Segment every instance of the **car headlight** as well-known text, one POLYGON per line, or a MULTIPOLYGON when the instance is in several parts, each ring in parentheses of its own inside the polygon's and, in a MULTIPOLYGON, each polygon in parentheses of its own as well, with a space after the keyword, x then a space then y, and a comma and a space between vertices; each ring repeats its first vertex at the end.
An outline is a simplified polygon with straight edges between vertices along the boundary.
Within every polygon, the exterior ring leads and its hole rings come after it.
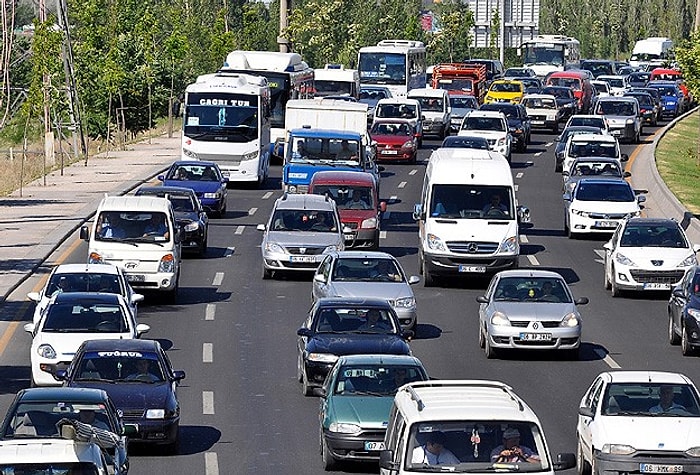
POLYGON ((377 227, 377 218, 373 217, 374 218, 369 218, 362 221, 361 226, 361 228, 366 229, 373 229, 377 227))
POLYGON ((38 355, 44 358, 50 359, 54 359, 58 356, 56 352, 50 344, 41 344, 37 349, 37 351, 38 355))
POLYGON ((630 259, 624 255, 618 252, 615 256, 615 261, 620 264, 627 266, 634 267, 636 267, 636 264, 630 259))
POLYGON ((94 252, 89 253, 88 262, 90 264, 104 264, 104 261, 100 254, 94 252))
POLYGON ((209 199, 218 199, 221 197, 221 193, 219 192, 215 192, 213 193, 209 192, 203 194, 203 197, 209 199))
POLYGON ((320 363, 328 363, 333 364, 338 360, 338 356, 333 354, 327 353, 308 353, 307 360, 320 363))
POLYGON ((700 447, 694 447, 689 449, 684 452, 685 454, 691 457, 700 457, 700 447))
POLYGON ((548 114, 546 117, 546 119, 547 121, 551 121, 556 120, 556 114, 548 114))
POLYGON ((197 221, 192 221, 190 222, 184 226, 184 230, 188 232, 196 231, 199 227, 199 222, 197 221))
POLYGON ((337 245, 332 245, 328 246, 324 249, 323 254, 326 254, 338 251, 339 250, 337 245))
POLYGON ((499 249, 499 252, 504 253, 519 253, 519 245, 518 240, 516 236, 511 236, 503 241, 499 249))
POLYGON ((584 217, 588 217, 589 215, 589 213, 585 211, 575 209, 571 209, 571 212, 572 214, 584 217))
POLYGON ((148 419, 164 419, 165 417, 165 410, 163 409, 149 409, 146 411, 145 418, 148 419))
POLYGON ((629 217, 637 217, 641 215, 641 210, 636 210, 636 211, 629 213, 628 214, 629 217))
POLYGON ((498 139, 497 144, 500 145, 505 145, 506 143, 506 138, 504 137, 502 137, 498 139))
POLYGON ((696 265, 698 262, 696 257, 694 253, 682 261, 679 265, 681 267, 686 267, 696 265))
POLYGON ((434 250, 442 251, 446 251, 447 249, 445 245, 441 239, 437 236, 431 233, 427 234, 427 244, 429 249, 434 250))
POLYGON ((403 297, 405 298, 400 298, 395 300, 394 302, 394 306, 396 307, 405 308, 410 308, 414 307, 416 303, 414 297, 403 297))
POLYGON ((491 320, 491 324, 495 326, 510 326, 510 322, 506 315, 501 312, 496 312, 492 315, 491 320))
POLYGON ((629 445, 621 444, 604 444, 601 451, 606 454, 623 455, 629 455, 637 451, 635 448, 629 445))
POLYGON ((626 119, 626 125, 630 125, 634 124, 634 120, 632 119, 626 119))
POLYGON ((257 150, 255 151, 249 152, 242 155, 241 160, 243 161, 247 161, 257 159, 259 154, 257 150))
POLYGON ((265 245, 265 252, 270 252, 278 254, 284 254, 284 248, 275 242, 266 242, 265 245))
POLYGON ((184 149, 182 150, 184 155, 190 158, 197 159, 199 159, 198 154, 186 148, 182 148, 184 149))
POLYGON ((161 258, 158 269, 158 273, 175 273, 175 260, 173 254, 166 254, 161 258))
POLYGON ((403 148, 413 149, 415 145, 413 141, 411 140, 407 141, 402 145, 402 149, 403 148))
POLYGON ((333 422, 329 426, 329 431, 337 433, 350 434, 361 433, 361 427, 355 424, 333 422))
POLYGON ((560 323, 560 327, 569 327, 569 328, 578 326, 580 323, 578 316, 574 313, 573 312, 568 314, 564 317, 560 323))
POLYGON ((700 321, 700 310, 692 308, 687 308, 687 311, 688 315, 689 315, 699 321, 700 321))

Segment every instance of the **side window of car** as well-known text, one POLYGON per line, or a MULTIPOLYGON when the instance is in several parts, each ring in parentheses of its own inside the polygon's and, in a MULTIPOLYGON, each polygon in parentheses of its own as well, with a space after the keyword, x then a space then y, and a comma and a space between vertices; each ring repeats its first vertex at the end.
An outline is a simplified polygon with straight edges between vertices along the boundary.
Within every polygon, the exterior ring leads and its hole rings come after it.
POLYGON ((603 386, 602 381, 601 379, 600 383, 597 388, 593 391, 593 395, 591 403, 591 408, 594 413, 596 412, 601 396, 602 391, 604 384, 603 386))
POLYGON ((322 274, 325 280, 327 281, 329 276, 331 264, 332 262, 332 258, 331 256, 327 256, 323 261, 319 267, 318 271, 317 272, 318 274, 322 274))
POLYGON ((597 379, 593 384, 586 395, 585 400, 584 398, 584 403, 586 407, 592 407, 593 401, 593 397, 596 392, 600 387, 602 383, 602 379, 597 379))

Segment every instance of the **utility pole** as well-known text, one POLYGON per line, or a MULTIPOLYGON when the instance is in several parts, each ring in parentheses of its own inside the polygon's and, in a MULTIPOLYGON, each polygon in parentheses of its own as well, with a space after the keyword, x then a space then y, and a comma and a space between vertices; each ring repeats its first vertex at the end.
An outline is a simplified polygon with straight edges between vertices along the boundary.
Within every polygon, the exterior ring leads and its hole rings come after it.
POLYGON ((284 34, 285 31, 288 25, 288 21, 287 19, 289 7, 289 0, 280 0, 280 17, 279 34, 277 38, 277 43, 278 43, 280 52, 285 53, 290 52, 289 43, 284 34))
MULTIPOLYGON (((44 133, 44 150, 43 173, 43 184, 46 185, 47 165, 52 167, 55 163, 54 150, 54 139, 51 125, 50 110, 50 76, 45 72, 42 79, 43 105, 44 133)), ((45 0, 39 0, 39 20, 43 27, 45 27, 46 17, 46 9, 45 0)))
POLYGON ((505 40, 506 42, 505 33, 505 0, 499 0, 499 15, 500 19, 499 24, 499 36, 500 40, 499 51, 499 59, 502 65, 504 62, 504 58, 505 40))

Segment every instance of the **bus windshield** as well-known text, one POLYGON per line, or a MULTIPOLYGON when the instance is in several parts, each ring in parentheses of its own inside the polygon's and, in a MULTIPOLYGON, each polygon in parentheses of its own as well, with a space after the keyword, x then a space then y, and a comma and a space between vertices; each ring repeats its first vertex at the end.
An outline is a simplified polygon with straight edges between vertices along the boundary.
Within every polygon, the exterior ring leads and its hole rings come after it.
POLYGON ((551 64, 559 66, 564 65, 564 46, 560 44, 550 44, 546 45, 538 44, 528 44, 523 47, 524 64, 551 64))
POLYGON ((363 84, 385 84, 406 85, 406 55, 399 53, 368 53, 361 53, 359 59, 359 70, 360 78, 363 84))
POLYGON ((184 134, 189 137, 204 141, 250 142, 258 137, 258 97, 253 95, 214 93, 188 93, 185 114, 184 134))

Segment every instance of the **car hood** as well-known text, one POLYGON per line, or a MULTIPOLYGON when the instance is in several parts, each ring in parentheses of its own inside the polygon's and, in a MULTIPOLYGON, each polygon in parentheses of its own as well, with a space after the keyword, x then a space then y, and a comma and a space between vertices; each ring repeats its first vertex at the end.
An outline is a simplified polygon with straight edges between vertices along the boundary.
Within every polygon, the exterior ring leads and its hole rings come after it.
MULTIPOLYGON (((41 332, 36 335, 32 343, 32 347, 35 348, 42 344, 50 344, 57 354, 57 358, 62 360, 67 356, 73 357, 79 347, 84 341, 89 340, 116 339, 131 339, 136 337, 130 333, 103 332, 95 333, 47 333, 41 332)), ((32 351, 33 356, 36 351, 32 351)))
POLYGON ((377 217, 378 211, 375 209, 362 210, 354 209, 340 209, 339 211, 341 222, 356 222, 361 223, 363 220, 374 217, 377 217))
POLYGON ((430 218, 428 232, 434 234, 444 241, 480 241, 493 242, 496 235, 501 241, 506 238, 517 235, 517 224, 515 219, 507 220, 467 219, 435 218, 430 218))
POLYGON ((659 270, 664 269, 675 269, 685 259, 693 254, 693 250, 689 248, 644 247, 618 247, 616 251, 633 261, 637 267, 659 270))
POLYGON ((121 410, 136 409, 165 408, 172 390, 171 384, 165 381, 160 383, 124 382, 117 383, 81 382, 73 382, 68 386, 77 387, 102 389, 107 392, 117 408, 121 410))
POLYGON ((493 302, 493 309, 504 314, 511 320, 524 320, 531 321, 535 320, 542 321, 558 321, 562 320, 564 316, 576 310, 574 303, 531 302, 493 302))
POLYGON ((700 428, 697 417, 671 417, 665 416, 661 417, 639 416, 599 416, 597 439, 593 441, 597 448, 606 443, 613 443, 630 445, 638 450, 684 451, 692 447, 696 447, 700 438, 700 428))
POLYGON ((588 212, 592 212, 608 214, 632 213, 638 211, 639 207, 637 201, 623 202, 595 201, 582 201, 576 200, 570 205, 575 209, 588 212))
POLYGON ((394 300, 398 298, 413 296, 413 292, 408 284, 404 282, 336 282, 332 282, 332 289, 331 293, 335 296, 344 297, 354 297, 377 298, 385 300, 394 300))
POLYGON ((290 246, 299 247, 314 247, 336 245, 343 240, 339 233, 331 232, 305 231, 270 231, 267 235, 267 242, 274 242, 286 247, 290 246))
POLYGON ((329 419, 334 422, 356 424, 365 429, 386 429, 388 422, 388 418, 394 398, 393 396, 334 396, 329 399, 328 410, 329 419))
POLYGON ((191 211, 175 211, 174 213, 175 219, 178 224, 188 222, 195 221, 199 221, 199 216, 197 212, 191 211))
POLYGON ((221 182, 215 181, 204 181, 182 180, 164 180, 164 186, 175 186, 189 188, 193 190, 198 193, 215 192, 219 190, 222 186, 221 182))
POLYGON ((498 139, 503 137, 507 135, 507 131, 497 131, 481 130, 467 129, 463 129, 457 134, 460 135, 479 136, 488 139, 498 139))
POLYGON ((383 335, 364 333, 347 333, 337 334, 318 334, 310 338, 306 346, 307 353, 328 353, 340 356, 350 354, 389 354, 406 355, 411 354, 408 344, 400 337, 396 335, 383 335))
POLYGON ((412 140, 412 136, 400 135, 382 135, 376 134, 372 135, 372 139, 377 142, 377 146, 386 145, 402 145, 407 142, 412 140))

